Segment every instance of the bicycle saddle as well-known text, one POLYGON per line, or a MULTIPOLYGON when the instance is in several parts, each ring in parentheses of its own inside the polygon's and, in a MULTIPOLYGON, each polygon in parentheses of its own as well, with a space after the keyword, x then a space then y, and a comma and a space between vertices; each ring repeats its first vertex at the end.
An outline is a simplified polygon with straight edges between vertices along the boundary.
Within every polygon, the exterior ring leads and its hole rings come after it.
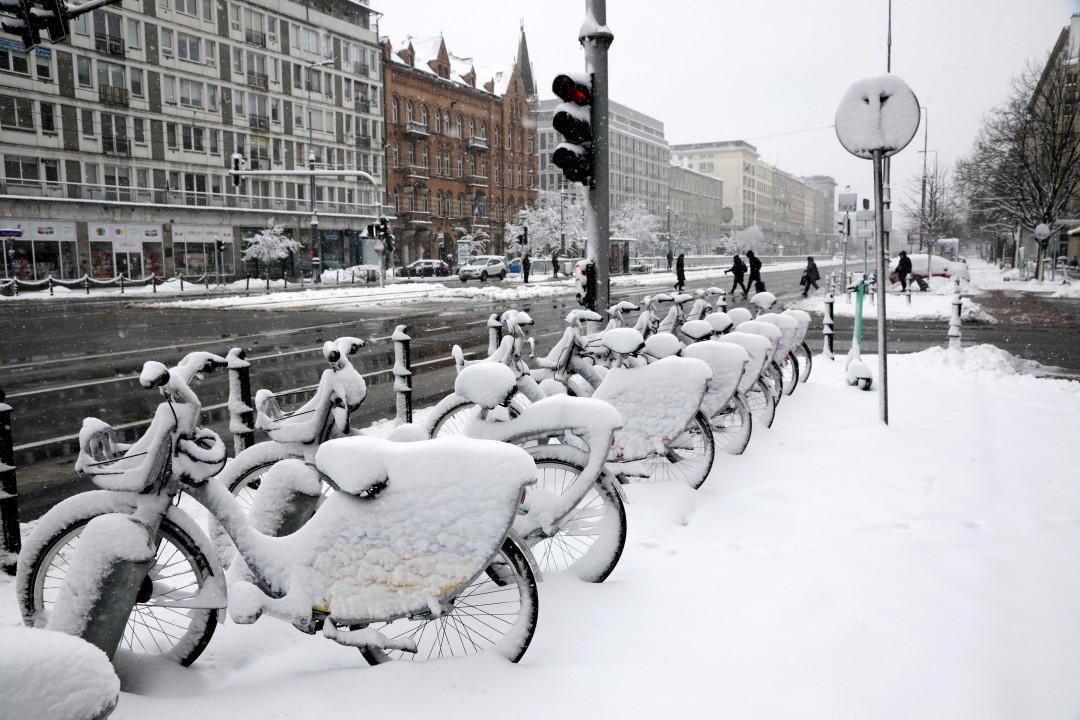
POLYGON ((750 321, 754 318, 748 309, 740 307, 738 308, 734 308, 728 311, 728 315, 733 324, 736 328, 744 322, 750 321))
POLYGON ((686 337, 695 342, 697 342, 711 338, 714 332, 713 326, 708 322, 704 320, 691 320, 686 322, 681 326, 680 330, 686 337))
POLYGON ((482 407, 490 409, 505 404, 516 389, 516 377, 510 368, 500 363, 481 363, 463 368, 455 380, 454 393, 482 407))
POLYGON ((770 292, 764 291, 755 294, 750 300, 750 303, 756 306, 762 311, 766 311, 771 309, 776 305, 777 299, 775 295, 770 292))
POLYGON ((631 355, 641 350, 644 346, 645 342, 640 332, 632 328, 615 328, 604 333, 601 342, 610 351, 618 354, 631 355))
POLYGON ((704 320, 709 323, 713 330, 714 335, 719 335, 728 332, 733 326, 732 320, 728 313, 724 312, 713 312, 706 316, 704 320))
POLYGON ((645 342, 644 353, 655 359, 679 355, 684 347, 681 341, 673 334, 666 332, 659 332, 649 337, 645 342))

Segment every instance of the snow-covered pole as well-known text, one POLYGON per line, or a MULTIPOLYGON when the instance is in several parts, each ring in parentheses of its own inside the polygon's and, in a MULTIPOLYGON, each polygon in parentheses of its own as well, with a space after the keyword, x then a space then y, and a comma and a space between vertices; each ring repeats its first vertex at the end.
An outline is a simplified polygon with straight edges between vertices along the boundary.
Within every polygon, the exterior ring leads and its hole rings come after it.
POLYGON ((18 508, 18 499, 11 422, 11 406, 4 403, 5 393, 0 388, 0 526, 2 526, 2 546, 0 546, 0 565, 7 574, 14 575, 17 556, 21 549, 18 508))
POLYGON ((587 72, 592 74, 591 123, 592 133, 592 176, 588 188, 587 228, 588 232, 587 257, 593 264, 596 275, 596 292, 593 309, 610 307, 609 268, 610 259, 609 240, 609 175, 608 50, 613 40, 613 35, 606 25, 606 0, 586 0, 586 17, 579 32, 579 41, 584 48, 587 72))
POLYGON ((875 215, 877 251, 877 264, 875 276, 875 294, 877 298, 877 345, 879 376, 879 418, 884 424, 888 425, 887 335, 886 330, 886 298, 882 288, 883 273, 888 266, 888 240, 885 230, 885 214, 888 204, 888 188, 884 187, 883 168, 884 154, 882 149, 874 149, 873 154, 875 205, 877 209, 875 215))
POLYGON ((250 377, 250 364, 246 359, 245 352, 240 348, 232 348, 227 355, 229 384, 228 410, 230 419, 229 427, 234 439, 234 453, 237 454, 253 445, 254 431, 254 412, 252 404, 250 377))
POLYGON ((959 291, 959 278, 956 278, 956 292, 953 296, 952 301, 952 314, 950 320, 948 333, 950 350, 961 350, 961 321, 962 297, 959 291))
POLYGON ((728 304, 726 298, 726 291, 719 293, 717 300, 717 307, 719 312, 727 312, 728 304))
POLYGON ((835 299, 833 294, 830 292, 826 294, 824 301, 824 316, 823 323, 824 347, 823 355, 828 359, 834 359, 834 307, 835 299))
POLYGON ((396 395, 396 424, 412 423, 412 380, 410 346, 411 337, 406 334, 407 325, 398 325, 392 337, 394 343, 395 363, 393 369, 395 380, 394 388, 396 395))

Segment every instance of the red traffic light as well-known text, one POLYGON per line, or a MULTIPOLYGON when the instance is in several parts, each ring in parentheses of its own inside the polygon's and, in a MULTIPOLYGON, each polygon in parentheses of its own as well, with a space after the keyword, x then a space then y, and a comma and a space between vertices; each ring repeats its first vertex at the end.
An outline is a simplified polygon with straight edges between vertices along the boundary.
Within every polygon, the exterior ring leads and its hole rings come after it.
POLYGON ((552 89, 556 96, 566 102, 581 106, 588 105, 591 100, 591 80, 586 76, 573 77, 567 74, 561 74, 554 79, 552 89))

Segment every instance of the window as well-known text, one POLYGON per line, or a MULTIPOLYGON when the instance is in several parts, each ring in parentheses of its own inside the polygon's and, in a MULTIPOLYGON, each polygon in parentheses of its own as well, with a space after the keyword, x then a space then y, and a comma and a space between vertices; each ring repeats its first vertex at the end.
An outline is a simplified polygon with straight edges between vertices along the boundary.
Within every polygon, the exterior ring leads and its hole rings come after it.
POLYGON ((127 129, 127 116, 108 113, 101 113, 101 126, 102 150, 107 153, 130 154, 130 147, 127 129))
POLYGON ((240 7, 235 4, 230 4, 228 10, 229 19, 231 28, 237 30, 241 30, 240 19, 240 7))
POLYGON ((406 144, 407 152, 407 161, 409 166, 415 166, 415 148, 414 144, 410 142, 406 144))
POLYGON ((219 143, 219 130, 209 130, 209 149, 211 154, 217 154, 220 152, 219 143))
POLYGON ((193 126, 185 126, 181 127, 181 140, 183 149, 200 152, 204 152, 204 128, 193 126))
POLYGON ((36 182, 39 178, 38 171, 38 157, 10 155, 4 155, 5 177, 10 181, 36 182))
POLYGON ((80 86, 91 86, 92 84, 90 59, 82 56, 77 56, 77 70, 78 82, 80 86))
POLYGON ((463 119, 461 115, 458 115, 456 119, 456 138, 463 138, 463 119))
POLYGON ((161 54, 164 56, 173 56, 173 32, 171 29, 163 28, 161 29, 160 44, 161 54))
POLYGON ((166 103, 176 103, 176 79, 172 76, 164 75, 162 82, 162 90, 164 99, 166 103))
POLYGON ((437 109, 434 113, 434 132, 437 134, 441 134, 441 114, 437 109))
POLYGON ((233 72, 240 74, 243 74, 243 50, 238 47, 232 47, 232 58, 233 72))
POLYGON ((391 120, 392 124, 396 124, 399 122, 398 117, 398 102, 396 97, 393 97, 391 105, 391 120))
POLYGON ((464 177, 464 173, 463 156, 461 153, 458 153, 457 158, 457 175, 459 178, 464 177))
POLYGON ((290 40, 291 47, 299 49, 300 45, 300 35, 299 31, 300 29, 294 22, 289 26, 290 40))
POLYGON ((136 96, 143 96, 142 74, 142 70, 138 68, 130 68, 131 76, 131 93, 136 96))
POLYGON ((51 80, 51 61, 50 57, 35 54, 36 73, 39 80, 46 81, 51 80))
POLYGON ((426 105, 421 105, 420 112, 420 123, 426 127, 428 126, 428 110, 426 105))
POLYGON ((473 118, 469 118, 468 122, 469 136, 471 138, 475 136, 475 122, 473 118))
POLYGON ((126 41, 129 48, 137 49, 141 47, 141 42, 140 21, 129 18, 127 20, 127 34, 126 41))
POLYGON ((88 109, 81 109, 82 131, 83 136, 88 137, 94 137, 95 133, 94 118, 93 111, 88 109))
POLYGON ((131 201, 131 196, 130 188, 131 188, 130 168, 117 166, 105 165, 104 170, 105 200, 112 200, 131 201))
POLYGON ((244 105, 245 93, 242 91, 233 91, 233 97, 234 115, 239 117, 245 115, 244 105))
POLYGON ((272 97, 270 104, 270 120, 274 123, 281 123, 280 106, 280 102, 278 97, 272 97))
POLYGON ((86 35, 88 34, 88 27, 86 21, 86 14, 82 14, 71 19, 71 27, 77 34, 86 35))
POLYGON ((202 84, 200 83, 185 79, 180 79, 180 104, 191 107, 202 107, 202 84))
POLYGON ((133 137, 135 142, 142 143, 146 143, 145 124, 145 119, 141 117, 136 117, 132 119, 134 124, 133 129, 133 137))
POLYGON ((175 0, 175 9, 180 13, 193 16, 196 16, 198 12, 197 0, 175 0))
POLYGON ((47 183, 55 183, 59 182, 59 162, 55 159, 47 159, 43 158, 42 162, 45 172, 45 179, 47 183))
POLYGON ((314 30, 307 28, 302 28, 301 32, 302 48, 307 51, 313 53, 319 53, 319 36, 314 30))
POLYGON ((125 70, 124 66, 99 60, 97 63, 97 81, 99 86, 106 86, 124 89, 126 86, 124 74, 125 70))
POLYGON ((207 21, 212 21, 213 18, 212 13, 212 4, 211 0, 202 0, 202 9, 203 19, 207 21))
POLYGON ((98 185, 98 167, 96 163, 84 163, 84 183, 90 185, 98 185))
POLYGON ((171 149, 176 149, 178 144, 177 141, 177 124, 169 121, 166 125, 166 138, 167 146, 171 149))
POLYGON ((34 130, 33 101, 27 98, 0 95, 0 125, 9 128, 14 128, 22 130, 34 130))
POLYGON ((177 53, 179 58, 193 62, 201 62, 201 48, 200 39, 196 36, 181 32, 177 32, 177 53))
POLYGON ((527 153, 531 155, 534 153, 534 136, 530 133, 527 138, 527 153))
POLYGON ((212 40, 205 40, 205 64, 212 67, 216 65, 216 59, 217 55, 216 48, 216 42, 212 40))
POLYGON ((29 69, 27 55, 25 52, 4 47, 0 47, 0 70, 22 74, 29 74, 29 69))
POLYGON ((406 101, 406 122, 409 123, 413 122, 414 118, 414 111, 413 106, 411 101, 406 101))
POLYGON ((40 102, 41 122, 41 128, 43 132, 50 133, 55 132, 55 125, 54 106, 52 103, 40 102))

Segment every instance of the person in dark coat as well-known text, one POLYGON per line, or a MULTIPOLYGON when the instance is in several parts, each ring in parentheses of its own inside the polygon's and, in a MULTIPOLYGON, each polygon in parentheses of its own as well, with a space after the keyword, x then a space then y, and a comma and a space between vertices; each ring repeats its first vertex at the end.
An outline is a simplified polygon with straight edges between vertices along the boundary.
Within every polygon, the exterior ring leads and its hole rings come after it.
POLYGON ((667 255, 667 263, 668 271, 671 271, 672 267, 673 259, 674 258, 673 251, 669 248, 667 255))
POLYGON ((553 248, 552 254, 553 278, 558 278, 558 261, 560 252, 559 248, 553 248))
POLYGON ((523 257, 522 262, 523 281, 526 285, 529 280, 529 276, 531 265, 531 260, 530 256, 527 251, 523 257))
POLYGON ((685 266, 684 254, 680 253, 676 261, 676 275, 677 279, 674 286, 676 290, 680 292, 682 291, 686 281, 685 276, 685 266))
POLYGON ((818 263, 814 262, 812 257, 807 257, 807 269, 802 272, 802 297, 806 297, 810 290, 810 286, 813 285, 813 289, 818 290, 818 281, 821 280, 821 274, 818 270, 818 263))
POLYGON ((760 291, 757 284, 760 283, 763 290, 764 285, 761 279, 761 268, 762 264, 751 249, 746 252, 749 266, 749 276, 747 280, 747 287, 754 288, 756 292, 760 291))
POLYGON ((745 299, 748 295, 747 287, 744 283, 744 277, 746 270, 746 266, 738 255, 734 255, 733 260, 733 264, 729 269, 725 270, 725 274, 732 273, 734 278, 731 292, 734 298, 736 288, 741 288, 745 299))
POLYGON ((903 292, 907 290, 908 275, 912 272, 912 264, 910 259, 907 255, 906 251, 899 252, 899 258, 896 272, 903 292))

